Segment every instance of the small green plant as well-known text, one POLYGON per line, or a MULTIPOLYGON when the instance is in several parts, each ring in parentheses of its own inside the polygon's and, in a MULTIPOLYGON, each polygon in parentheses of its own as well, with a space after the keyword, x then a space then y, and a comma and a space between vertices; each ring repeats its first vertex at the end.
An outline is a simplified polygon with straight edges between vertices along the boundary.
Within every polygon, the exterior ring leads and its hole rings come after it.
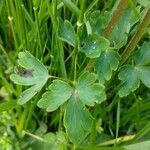
MULTIPOLYGON (((0 96, 4 102, 0 104, 0 112, 6 113, 2 120, 0 130, 3 135, 0 141, 0 147, 2 144, 2 149, 43 149, 47 150, 52 149, 125 149, 129 150, 137 145, 129 142, 138 143, 143 138, 148 139, 150 136, 150 124, 149 120, 150 96, 150 43, 149 39, 150 9, 148 1, 132 0, 122 0, 118 1, 110 0, 105 1, 91 0, 72 1, 70 0, 39 0, 41 1, 34 0, 25 2, 21 0, 16 1, 6 0, 0 1, 0 12, 5 18, 0 17, 0 49, 2 53, 0 56, 0 96), (3 10, 6 4, 7 10, 3 10)), ((145 147, 150 143, 144 141, 145 147)))

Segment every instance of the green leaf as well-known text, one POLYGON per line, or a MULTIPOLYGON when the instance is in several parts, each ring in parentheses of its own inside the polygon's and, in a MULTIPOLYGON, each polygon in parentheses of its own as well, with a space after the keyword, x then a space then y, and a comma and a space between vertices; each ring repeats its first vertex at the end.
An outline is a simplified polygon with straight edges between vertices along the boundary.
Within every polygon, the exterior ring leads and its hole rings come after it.
POLYGON ((150 42, 145 42, 137 52, 134 59, 136 66, 135 66, 138 71, 138 74, 140 79, 143 83, 146 86, 150 88, 150 42))
POLYGON ((96 58, 100 56, 102 50, 107 50, 109 48, 109 44, 110 44, 108 40, 103 37, 96 34, 90 34, 83 42, 83 47, 82 45, 81 51, 85 53, 87 57, 92 58, 96 58))
POLYGON ((138 73, 139 77, 143 84, 149 88, 150 88, 150 66, 141 66, 140 68, 140 66, 136 69, 138 69, 138 73))
POLYGON ((48 133, 44 135, 44 142, 51 144, 51 145, 59 147, 63 144, 67 143, 66 136, 66 134, 64 132, 60 131, 59 132, 55 132, 57 133, 55 134, 51 132, 48 133))
POLYGON ((21 74, 11 74, 10 78, 15 84, 28 86, 36 84, 40 83, 39 82, 37 75, 32 76, 34 75, 32 74, 31 76, 30 72, 28 76, 28 74, 26 75, 23 74, 25 73, 21 74))
POLYGON ((72 94, 73 89, 72 88, 69 84, 63 81, 59 80, 53 80, 53 83, 48 87, 49 91, 45 92, 42 96, 42 97, 39 101, 37 105, 38 105, 38 107, 46 109, 46 111, 51 112, 51 111, 55 111, 57 108, 68 100, 72 94))
POLYGON ((37 94, 41 89, 41 87, 44 85, 39 84, 41 85, 38 84, 36 85, 34 85, 21 93, 20 98, 18 100, 18 104, 22 105, 23 104, 24 104, 37 94))
POLYGON ((121 97, 126 96, 131 92, 133 92, 139 87, 140 83, 138 76, 138 73, 136 69, 135 71, 135 68, 129 65, 127 65, 123 67, 122 68, 118 76, 119 79, 122 80, 121 86, 119 92, 119 96, 121 97))
POLYGON ((132 144, 125 146, 124 147, 128 150, 149 150, 150 148, 150 141, 143 141, 145 142, 141 142, 133 144, 132 144))
POLYGON ((30 86, 32 85, 33 86, 23 92, 21 95, 19 100, 18 101, 19 104, 24 104, 28 101, 36 94, 40 91, 47 81, 48 77, 48 72, 46 68, 39 60, 34 57, 27 51, 23 52, 20 52, 18 55, 18 63, 21 67, 25 68, 24 69, 23 73, 18 73, 10 75, 10 79, 16 84, 30 86))
POLYGON ((44 82, 45 81, 47 81, 48 76, 48 72, 45 66, 39 62, 39 60, 34 57, 27 51, 23 52, 20 52, 18 55, 18 63, 21 67, 25 68, 25 69, 24 73, 13 74, 10 77, 10 79, 15 83, 21 85, 32 85, 44 82))
MULTIPOLYGON (((43 137, 43 141, 36 147, 37 146, 32 147, 33 149, 37 149, 42 150, 40 149, 45 150, 50 150, 48 149, 55 150, 66 149, 67 142, 66 135, 64 132, 60 131, 59 132, 55 132, 57 133, 55 134, 51 132, 46 133, 43 137)), ((39 144, 39 142, 37 143, 39 144)))
POLYGON ((93 73, 89 73, 88 72, 84 73, 79 77, 77 85, 77 92, 80 100, 85 104, 90 106, 94 106, 95 102, 98 103, 100 103, 106 99, 106 95, 105 93, 104 86, 98 83, 95 83, 97 79, 97 75, 93 73))
POLYGON ((150 65, 150 42, 145 42, 140 49, 141 50, 138 50, 136 54, 134 59, 137 66, 138 65, 150 65))
POLYGON ((106 14, 102 15, 99 10, 94 10, 96 11, 89 11, 89 12, 85 14, 85 18, 84 20, 86 25, 87 31, 91 30, 91 33, 93 33, 97 34, 102 35, 105 28, 108 23, 110 16, 111 15, 107 13, 109 12, 105 12, 105 13, 106 14))
POLYGON ((71 23, 67 20, 65 20, 64 23, 60 24, 59 31, 58 30, 59 36, 59 38, 64 41, 73 46, 75 46, 76 40, 76 35, 74 29, 74 28, 71 23))
POLYGON ((127 65, 122 68, 118 76, 121 81, 122 79, 121 87, 119 91, 119 96, 121 97, 126 96, 131 92, 135 91, 139 86, 140 85, 140 81, 142 81, 143 84, 149 88, 150 88, 150 52, 149 45, 150 47, 150 42, 146 42, 148 43, 144 43, 140 49, 139 49, 134 58, 135 64, 135 66, 127 65))
POLYGON ((88 105, 93 106, 95 102, 100 103, 104 100, 106 99, 104 88, 101 84, 97 83, 95 83, 97 79, 97 75, 93 73, 84 72, 78 79, 76 84, 73 88, 67 83, 63 81, 59 80, 53 80, 53 83, 48 87, 49 91, 45 92, 42 97, 39 101, 37 105, 41 108, 45 108, 48 112, 56 110, 56 109, 68 100, 67 109, 66 107, 65 116, 65 120, 64 118, 65 125, 68 135, 73 143, 80 143, 90 131, 91 130, 92 122, 93 122, 89 112, 84 109, 84 104, 88 105))
POLYGON ((109 81, 112 75, 112 71, 113 71, 117 70, 119 63, 119 55, 116 51, 112 50, 105 50, 107 51, 103 51, 101 55, 97 60, 95 65, 95 69, 99 76, 99 79, 102 84, 106 79, 108 82, 108 79, 109 81))
POLYGON ((54 144, 56 142, 57 138, 55 134, 51 132, 50 132, 46 134, 45 134, 43 138, 45 140, 43 141, 50 144, 54 144))
POLYGON ((78 144, 84 140, 84 139, 88 134, 91 130, 93 122, 93 120, 91 116, 88 111, 84 108, 84 106, 76 94, 75 92, 74 95, 70 98, 65 112, 64 122, 65 128, 66 126, 66 131, 69 137, 73 143, 78 144))
MULTIPOLYGON (((123 14, 113 30, 109 37, 109 40, 112 46, 112 43, 115 47, 119 49, 120 48, 126 44, 129 32, 131 28, 138 20, 138 19, 134 14, 130 7, 128 7, 123 13, 123 14)), ((101 35, 103 35, 103 33, 108 23, 112 16, 112 14, 110 12, 100 13, 100 11, 96 11, 86 13, 85 16, 85 22, 88 33, 95 33, 101 35)))
POLYGON ((140 85, 140 81, 142 81, 143 84, 149 88, 150 88, 150 66, 146 67, 148 66, 133 67, 129 65, 127 65, 123 67, 120 72, 118 76, 121 81, 122 79, 122 82, 121 87, 119 91, 119 95, 120 97, 127 96, 130 92, 134 92, 140 85))
POLYGON ((48 72, 45 66, 36 58, 27 51, 23 52, 20 52, 18 55, 19 60, 18 58, 18 64, 24 68, 31 70, 33 70, 33 76, 35 73, 35 75, 47 77, 48 72))

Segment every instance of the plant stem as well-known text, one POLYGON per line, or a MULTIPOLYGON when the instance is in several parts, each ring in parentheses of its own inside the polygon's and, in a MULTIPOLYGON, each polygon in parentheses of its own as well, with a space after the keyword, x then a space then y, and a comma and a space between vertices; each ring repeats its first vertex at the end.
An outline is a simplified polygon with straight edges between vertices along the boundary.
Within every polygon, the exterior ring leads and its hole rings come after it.
POLYGON ((135 34, 132 38, 131 40, 122 54, 121 66, 126 60, 127 60, 130 55, 134 50, 136 46, 142 37, 145 32, 145 31, 147 27, 150 23, 150 10, 148 7, 148 9, 140 25, 139 25, 137 30, 135 34))
POLYGON ((36 97, 35 98, 33 102, 32 101, 28 103, 30 103, 29 107, 30 107, 25 123, 25 129, 27 129, 29 122, 30 121, 34 111, 34 107, 35 108, 37 103, 39 99, 39 95, 36 97))
POLYGON ((119 132, 120 118, 120 98, 118 101, 117 109, 116 122, 116 140, 118 137, 119 132))
POLYGON ((27 131, 23 131, 24 133, 25 134, 31 137, 36 139, 37 140, 41 142, 44 142, 44 139, 38 136, 27 131))
POLYGON ((114 13, 113 14, 113 15, 110 21, 105 29, 103 34, 104 36, 104 37, 108 38, 110 34, 114 28, 115 26, 118 22, 122 14, 128 3, 128 0, 120 0, 120 1, 114 13))
POLYGON ((77 37, 75 46, 74 51, 73 59, 73 63, 74 69, 73 67, 74 72, 73 77, 74 83, 76 81, 77 67, 77 63, 78 51, 80 43, 79 39, 82 27, 84 15, 85 5, 85 0, 82 0, 80 4, 80 13, 77 23, 77 37))
POLYGON ((113 107, 118 101, 118 98, 119 100, 118 94, 116 94, 112 101, 106 108, 106 112, 110 112, 113 107))
POLYGON ((136 8, 136 4, 137 3, 133 2, 133 0, 127 0, 129 1, 129 5, 132 10, 133 11, 135 16, 136 16, 136 18, 140 20, 140 18, 141 20, 140 15, 136 8))
POLYGON ((91 144, 95 144, 96 136, 96 120, 94 119, 91 131, 91 137, 90 135, 91 144))
POLYGON ((63 108, 65 107, 61 106, 60 108, 59 121, 58 130, 62 130, 62 125, 63 113, 63 108))
POLYGON ((29 106, 30 103, 27 103, 25 106, 22 114, 19 121, 19 125, 17 129, 19 137, 20 136, 22 136, 22 132, 25 124, 27 115, 30 107, 29 106))
POLYGON ((106 146, 115 144, 119 144, 120 143, 129 141, 134 139, 135 137, 135 135, 127 135, 125 136, 119 137, 115 139, 107 141, 103 143, 99 144, 99 146, 106 146))

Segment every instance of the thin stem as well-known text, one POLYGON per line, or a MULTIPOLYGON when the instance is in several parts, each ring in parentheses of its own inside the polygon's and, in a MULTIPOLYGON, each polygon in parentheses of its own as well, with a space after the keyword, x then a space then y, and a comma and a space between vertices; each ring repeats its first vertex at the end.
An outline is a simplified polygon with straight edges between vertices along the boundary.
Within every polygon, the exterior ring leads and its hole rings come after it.
POLYGON ((29 104, 31 103, 28 103, 26 104, 20 119, 19 121, 19 125, 17 129, 19 136, 22 136, 22 132, 24 128, 26 120, 27 115, 29 111, 29 107, 30 109, 29 104))
POLYGON ((96 136, 96 120, 94 119, 91 131, 91 137, 90 135, 91 143, 91 144, 95 144, 96 136))
POLYGON ((129 5, 132 10, 137 18, 138 19, 140 20, 140 18, 141 20, 140 15, 136 8, 136 4, 137 3, 133 2, 133 0, 127 0, 129 1, 129 5))
POLYGON ((44 139, 38 136, 31 133, 27 131, 23 131, 23 133, 29 136, 34 138, 39 141, 44 142, 44 139))
POLYGON ((128 135, 120 137, 119 137, 115 139, 107 141, 103 143, 99 144, 99 146, 105 146, 117 144, 124 142, 126 142, 134 139, 135 137, 135 135, 128 135))
POLYGON ((128 0, 120 0, 120 1, 111 19, 104 31, 103 36, 104 34, 104 37, 108 38, 110 34, 114 28, 115 26, 118 22, 122 14, 128 3, 128 0))
POLYGON ((114 98, 107 108, 106 107, 106 112, 110 112, 113 107, 118 101, 118 94, 116 94, 114 98))
POLYGON ((117 111, 116 120, 116 140, 118 137, 119 132, 120 118, 120 99, 118 99, 117 111))
MULTIPOLYGON (((79 18, 77 22, 77 37, 80 37, 80 35, 82 27, 84 15, 85 7, 85 0, 82 0, 80 6, 80 13, 79 18)), ((76 76, 77 72, 77 65, 78 51, 79 45, 80 43, 78 38, 76 41, 76 42, 74 50, 74 56, 73 60, 74 68, 74 73, 73 78, 75 82, 76 80, 76 78, 77 74, 76 76)))
POLYGON ((32 100, 29 105, 30 108, 28 113, 27 118, 25 122, 25 129, 27 129, 29 122, 30 121, 32 116, 37 103, 39 99, 39 95, 34 99, 33 103, 32 100))
POLYGON ((59 123, 58 130, 62 130, 62 125, 63 113, 63 108, 65 107, 61 106, 60 109, 59 119, 59 123))
POLYGON ((124 51, 122 55, 121 65, 127 60, 130 55, 134 50, 136 46, 142 37, 145 32, 145 31, 147 27, 150 23, 150 9, 148 9, 140 25, 139 25, 137 30, 135 34, 132 38, 131 40, 124 51))

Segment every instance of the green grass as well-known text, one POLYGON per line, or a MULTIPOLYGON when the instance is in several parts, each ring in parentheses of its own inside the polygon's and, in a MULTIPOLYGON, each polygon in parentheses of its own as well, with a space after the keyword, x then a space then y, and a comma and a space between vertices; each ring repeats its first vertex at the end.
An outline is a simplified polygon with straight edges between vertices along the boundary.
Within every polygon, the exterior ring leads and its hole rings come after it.
POLYGON ((56 149, 60 150, 75 149, 113 149, 140 149, 143 142, 143 149, 147 150, 150 146, 149 142, 150 136, 150 57, 150 8, 150 4, 148 0, 89 0, 30 0, 26 1, 20 0, 0 0, 0 150, 50 150, 56 149), (29 88, 33 89, 26 93, 29 88), (31 98, 27 98, 30 94, 31 98))

